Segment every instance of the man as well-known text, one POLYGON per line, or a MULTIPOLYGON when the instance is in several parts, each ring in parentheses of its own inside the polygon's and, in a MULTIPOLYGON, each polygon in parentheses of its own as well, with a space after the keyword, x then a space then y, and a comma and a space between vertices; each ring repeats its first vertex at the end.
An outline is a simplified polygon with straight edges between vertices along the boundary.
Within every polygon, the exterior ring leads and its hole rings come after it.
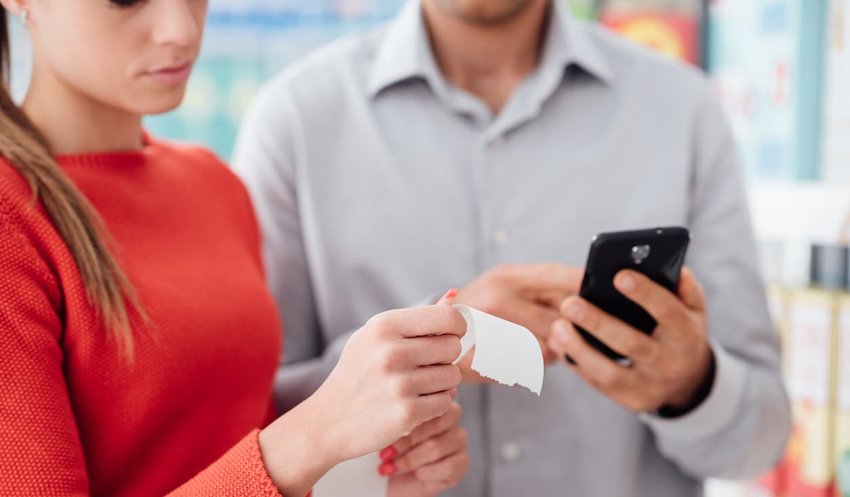
POLYGON ((283 317, 286 334, 285 362, 278 374, 279 408, 287 410, 313 391, 332 367, 349 331, 377 311, 417 303, 452 286, 461 287, 457 300, 526 325, 538 336, 549 363, 541 396, 477 381, 460 393, 472 462, 468 476, 450 495, 469 497, 514 497, 518 495, 671 496, 700 495, 702 477, 753 477, 779 460, 789 428, 789 410, 779 374, 779 347, 769 322, 734 140, 708 85, 697 72, 649 54, 597 28, 574 21, 558 3, 545 0, 413 0, 386 30, 331 45, 288 69, 265 88, 245 120, 234 163, 252 193, 263 230, 268 277, 283 317), (618 275, 618 288, 658 318, 659 327, 650 339, 574 297, 591 237, 598 232, 667 225, 686 225, 694 236, 678 296, 630 273, 618 275), (606 360, 576 337, 574 325, 579 324, 634 361, 630 369, 606 360), (574 367, 561 360, 567 352, 578 361, 574 367))

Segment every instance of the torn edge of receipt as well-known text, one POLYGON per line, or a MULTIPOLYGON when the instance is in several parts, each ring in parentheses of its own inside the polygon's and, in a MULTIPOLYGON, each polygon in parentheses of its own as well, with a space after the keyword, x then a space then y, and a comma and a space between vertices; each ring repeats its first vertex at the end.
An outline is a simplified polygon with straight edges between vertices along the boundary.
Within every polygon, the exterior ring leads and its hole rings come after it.
POLYGON ((509 386, 520 385, 540 396, 544 375, 544 362, 539 342, 529 330, 522 326, 461 304, 454 305, 467 322, 467 332, 461 340, 461 352, 458 360, 466 354, 475 345, 475 349, 471 368, 483 376, 509 386))

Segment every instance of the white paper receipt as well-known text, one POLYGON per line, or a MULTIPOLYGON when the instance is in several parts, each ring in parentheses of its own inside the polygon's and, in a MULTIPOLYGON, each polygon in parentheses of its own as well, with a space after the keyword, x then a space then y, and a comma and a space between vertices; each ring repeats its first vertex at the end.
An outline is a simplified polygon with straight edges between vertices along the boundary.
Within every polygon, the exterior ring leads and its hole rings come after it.
POLYGON ((538 340, 527 328, 467 306, 458 304, 454 306, 463 316, 467 323, 467 331, 461 342, 461 358, 475 345, 475 349, 471 367, 483 376, 509 386, 520 385, 540 396, 544 374, 544 365, 542 352, 538 340))
POLYGON ((377 470, 380 463, 380 457, 375 453, 371 453, 364 456, 338 464, 322 477, 312 490, 312 497, 385 497, 387 492, 388 479, 380 475, 377 470))
MULTIPOLYGON (((539 343, 529 330, 519 325, 463 305, 454 305, 467 321, 467 331, 461 342, 462 349, 459 358, 464 356, 474 345, 475 349, 471 368, 483 376, 509 386, 520 385, 540 396, 544 373, 543 358, 539 343)), ((388 480, 378 474, 379 457, 374 453, 338 464, 316 484, 312 493, 313 497, 386 497, 388 480)))

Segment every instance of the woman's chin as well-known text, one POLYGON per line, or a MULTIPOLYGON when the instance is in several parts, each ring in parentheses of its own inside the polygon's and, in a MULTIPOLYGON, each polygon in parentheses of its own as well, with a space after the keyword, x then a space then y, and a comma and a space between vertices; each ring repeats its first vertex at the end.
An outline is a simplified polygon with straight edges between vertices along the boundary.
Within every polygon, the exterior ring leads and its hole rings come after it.
POLYGON ((174 110, 182 104, 185 94, 185 86, 167 91, 161 91, 151 95, 146 95, 142 98, 136 99, 132 102, 133 108, 135 112, 141 115, 156 115, 166 113, 174 110))

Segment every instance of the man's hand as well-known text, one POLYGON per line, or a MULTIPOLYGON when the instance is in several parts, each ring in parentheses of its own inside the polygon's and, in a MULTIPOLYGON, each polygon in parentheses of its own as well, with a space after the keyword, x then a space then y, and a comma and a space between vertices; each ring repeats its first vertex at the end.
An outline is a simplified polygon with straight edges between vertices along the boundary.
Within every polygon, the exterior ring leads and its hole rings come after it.
POLYGON ((566 299, 560 307, 564 318, 555 323, 548 344, 561 357, 570 356, 576 363, 572 368, 587 382, 623 406, 634 411, 654 411, 663 408, 679 414, 696 407, 709 392, 714 373, 714 357, 708 342, 706 309, 703 291, 691 270, 683 269, 677 297, 642 274, 629 270, 622 271, 615 276, 614 286, 627 297, 645 309, 659 323, 651 337, 633 328, 575 295, 566 299), (630 367, 624 367, 604 356, 586 342, 577 332, 573 324, 581 327, 613 349, 634 361, 630 367))
MULTIPOLYGON (((583 274, 583 269, 553 263, 547 264, 515 264, 499 266, 482 275, 460 290, 454 302, 465 304, 483 311, 526 327, 539 339, 546 364, 554 362, 557 358, 546 344, 553 324, 560 316, 557 308, 565 298, 578 292, 583 274)), ((480 377, 470 369, 472 353, 465 356, 459 363, 464 373, 464 381, 481 381, 480 377)))

